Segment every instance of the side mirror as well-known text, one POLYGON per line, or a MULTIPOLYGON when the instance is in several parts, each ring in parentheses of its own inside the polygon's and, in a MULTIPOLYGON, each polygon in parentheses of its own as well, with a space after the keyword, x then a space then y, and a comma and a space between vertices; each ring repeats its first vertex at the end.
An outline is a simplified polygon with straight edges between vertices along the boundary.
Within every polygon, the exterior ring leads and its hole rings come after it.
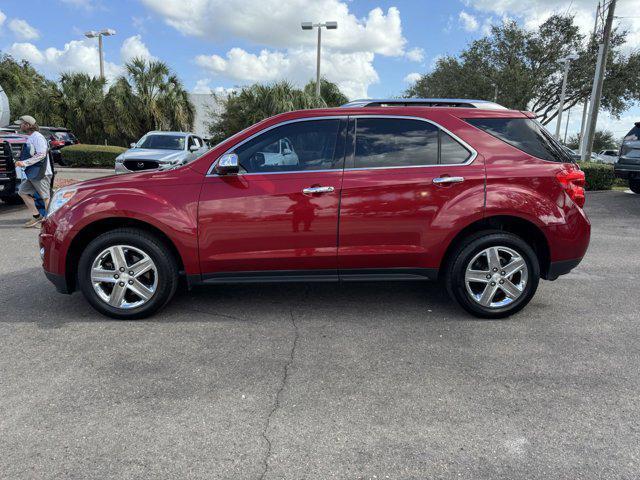
POLYGON ((215 167, 215 172, 220 175, 238 174, 240 168, 239 159, 237 155, 233 153, 225 154, 220 157, 215 167))
POLYGON ((292 154, 292 151, 290 149, 286 148, 283 151, 283 155, 288 155, 292 154))
POLYGON ((134 142, 130 144, 131 149, 132 148, 136 148, 136 143, 134 142))
POLYGON ((194 144, 189 147, 189 151, 193 152, 198 150, 200 148, 199 146, 194 144))

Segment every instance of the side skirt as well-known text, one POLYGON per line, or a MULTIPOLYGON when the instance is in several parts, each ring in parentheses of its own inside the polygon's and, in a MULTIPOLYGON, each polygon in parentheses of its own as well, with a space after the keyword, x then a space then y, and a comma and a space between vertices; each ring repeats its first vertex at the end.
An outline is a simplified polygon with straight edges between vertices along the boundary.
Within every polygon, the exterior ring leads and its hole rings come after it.
POLYGON ((208 273, 203 275, 187 275, 187 281, 189 287, 198 285, 229 284, 281 283, 304 282, 334 282, 343 281, 347 282, 370 281, 414 281, 437 280, 438 276, 438 269, 389 268, 391 269, 353 269, 337 271, 333 270, 315 270, 303 271, 299 270, 285 271, 263 271, 229 272, 208 273))

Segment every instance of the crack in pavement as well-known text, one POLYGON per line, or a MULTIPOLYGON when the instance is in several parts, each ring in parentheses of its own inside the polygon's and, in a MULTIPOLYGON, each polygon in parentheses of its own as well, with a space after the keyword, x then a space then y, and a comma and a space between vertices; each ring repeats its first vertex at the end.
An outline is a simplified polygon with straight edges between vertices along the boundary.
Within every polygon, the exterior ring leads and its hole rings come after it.
POLYGON ((299 337, 299 332, 292 310, 290 312, 291 323, 294 331, 294 335, 288 360, 284 367, 282 379, 280 386, 275 396, 275 400, 273 406, 266 419, 264 427, 261 434, 266 444, 267 448, 263 462, 263 470, 259 477, 260 480, 263 480, 268 472, 269 468, 269 462, 272 452, 272 444, 268 435, 268 431, 270 427, 272 417, 280 407, 280 397, 286 386, 289 376, 289 371, 294 359, 296 349, 299 337))

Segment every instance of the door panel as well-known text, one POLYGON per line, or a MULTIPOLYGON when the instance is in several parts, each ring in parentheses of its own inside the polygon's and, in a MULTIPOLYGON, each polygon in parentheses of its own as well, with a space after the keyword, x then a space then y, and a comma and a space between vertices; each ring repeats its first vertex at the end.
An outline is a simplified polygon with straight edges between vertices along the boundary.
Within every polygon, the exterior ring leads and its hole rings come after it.
POLYGON ((344 161, 344 146, 347 120, 319 118, 292 122, 275 126, 236 145, 233 150, 238 156, 242 171, 239 175, 208 176, 204 182, 199 205, 199 241, 201 270, 204 275, 238 272, 294 271, 298 275, 307 270, 319 270, 321 274, 337 274, 337 242, 338 212, 344 161), (285 141, 288 150, 280 152, 279 145, 285 141))
MULTIPOLYGON (((482 218, 484 203, 485 171, 482 159, 469 148, 469 154, 461 158, 458 149, 450 143, 452 139, 449 135, 443 136, 444 141, 438 140, 437 159, 433 160, 433 152, 429 143, 433 137, 429 128, 425 134, 425 162, 435 163, 427 166, 404 167, 393 165, 416 161, 416 147, 419 143, 415 130, 409 129, 409 154, 389 148, 383 153, 373 152, 362 164, 372 165, 370 160, 387 156, 378 168, 358 168, 358 148, 353 146, 352 158, 347 157, 347 165, 355 167, 344 171, 340 215, 338 266, 341 275, 351 270, 376 269, 431 269, 439 267, 440 260, 453 231, 461 229, 468 220, 482 218), (434 178, 463 177, 459 182, 434 184, 434 178), (440 164, 447 159, 458 164, 440 164), (471 164, 459 164, 469 160, 471 164), (394 155, 402 158, 393 160, 394 155)), ((404 133, 394 130, 391 135, 396 138, 404 133)), ((348 145, 357 145, 356 139, 349 139, 348 145)), ((350 125, 350 134, 356 131, 350 125)))
POLYGON ((199 206, 199 241, 203 273, 243 271, 336 269, 338 208, 342 171, 312 173, 208 177, 204 183, 199 206), (335 192, 305 195, 302 190, 314 186, 333 186, 335 192))

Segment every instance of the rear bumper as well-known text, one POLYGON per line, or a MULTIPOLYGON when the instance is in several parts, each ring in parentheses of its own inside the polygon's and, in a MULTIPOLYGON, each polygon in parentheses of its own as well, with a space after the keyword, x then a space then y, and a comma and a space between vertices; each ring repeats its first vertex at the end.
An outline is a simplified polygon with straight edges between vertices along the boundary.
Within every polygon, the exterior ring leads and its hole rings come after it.
POLYGON ((556 261, 550 263, 549 269, 546 276, 546 279, 551 281, 556 280, 559 276, 567 274, 582 262, 582 258, 577 258, 579 259, 556 261))
POLYGON ((640 179, 640 164, 622 164, 618 163, 614 164, 614 173, 616 177, 624 179, 640 179))

